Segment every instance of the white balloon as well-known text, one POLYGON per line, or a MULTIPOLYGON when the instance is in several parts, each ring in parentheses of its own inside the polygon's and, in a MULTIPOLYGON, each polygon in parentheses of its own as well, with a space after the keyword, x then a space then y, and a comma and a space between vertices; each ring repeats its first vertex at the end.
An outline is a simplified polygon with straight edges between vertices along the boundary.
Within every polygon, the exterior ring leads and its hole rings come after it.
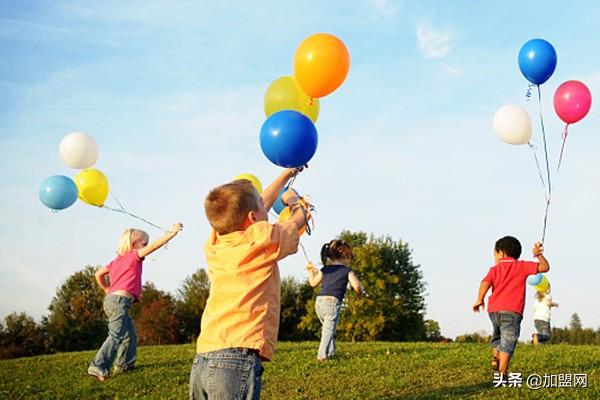
POLYGON ((525 144, 529 142, 532 136, 531 121, 530 117, 526 110, 515 105, 505 105, 498 109, 494 115, 493 120, 493 128, 496 134, 500 139, 509 144, 518 145, 525 144))
POLYGON ((70 167, 78 169, 84 169, 89 168, 94 165, 98 158, 98 144, 92 137, 82 132, 73 132, 66 135, 61 141, 59 147, 59 155, 62 161, 66 163, 70 167))

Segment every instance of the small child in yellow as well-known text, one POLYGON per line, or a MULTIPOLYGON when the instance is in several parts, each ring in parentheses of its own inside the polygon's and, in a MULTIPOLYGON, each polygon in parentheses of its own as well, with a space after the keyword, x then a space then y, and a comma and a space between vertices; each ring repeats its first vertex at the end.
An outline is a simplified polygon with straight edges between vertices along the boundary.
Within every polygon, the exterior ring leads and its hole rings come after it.
POLYGON ((211 284, 210 293, 202 318, 200 334, 197 341, 196 355, 190 374, 190 399, 258 399, 261 391, 263 366, 261 361, 269 361, 274 351, 279 327, 280 299, 280 277, 277 262, 287 256, 297 252, 299 241, 299 229, 305 226, 307 209, 293 193, 286 192, 283 198, 284 203, 294 203, 292 216, 283 223, 269 224, 267 214, 288 180, 298 173, 298 169, 287 169, 260 195, 248 180, 239 180, 214 188, 205 199, 205 213, 213 229, 204 249, 208 265, 208 273, 211 284))

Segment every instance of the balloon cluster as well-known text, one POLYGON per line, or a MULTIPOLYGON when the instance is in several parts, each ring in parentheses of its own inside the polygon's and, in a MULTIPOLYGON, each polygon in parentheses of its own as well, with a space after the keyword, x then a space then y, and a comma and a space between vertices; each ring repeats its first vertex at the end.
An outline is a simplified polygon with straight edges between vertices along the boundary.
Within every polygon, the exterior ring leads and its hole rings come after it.
MULTIPOLYGON (((546 82, 555 71, 557 63, 557 54, 553 46, 547 41, 543 39, 532 39, 525 43, 520 50, 518 56, 518 64, 521 72, 531 85, 538 87, 546 82)), ((554 93, 554 109, 559 118, 568 125, 579 121, 585 117, 591 108, 591 94, 586 85, 579 81, 570 80, 561 84, 554 93)), ((507 143, 515 145, 528 144, 531 138, 531 121, 527 112, 521 107, 514 105, 505 105, 497 110, 493 119, 493 128, 500 139, 507 143)))
POLYGON ((527 280, 527 283, 532 286, 538 291, 544 293, 548 291, 550 287, 550 285, 549 281, 546 276, 541 273, 537 273, 539 274, 529 276, 527 280))
POLYGON ((102 206, 109 192, 109 186, 107 178, 100 170, 91 168, 98 159, 98 146, 93 137, 81 132, 73 132, 66 135, 59 144, 59 155, 61 159, 67 166, 80 170, 73 179, 62 175, 56 175, 46 178, 41 184, 39 190, 39 198, 44 205, 53 210, 61 210, 70 207, 78 198, 89 205, 102 206))
POLYGON ((294 75, 277 78, 269 86, 264 97, 264 108, 267 118, 260 129, 260 145, 263 152, 270 161, 281 167, 292 168, 304 166, 315 154, 318 142, 317 131, 314 124, 319 116, 320 106, 319 99, 335 91, 344 81, 349 71, 350 59, 347 48, 341 40, 332 34, 318 33, 308 37, 297 48, 293 61, 294 75))
MULTIPOLYGON (((350 56, 345 44, 336 36, 326 33, 318 33, 308 37, 297 47, 293 62, 293 76, 283 76, 276 79, 268 86, 264 96, 264 110, 267 118, 261 128, 259 138, 261 148, 265 156, 277 166, 288 168, 298 168, 306 165, 315 154, 318 143, 318 134, 315 126, 320 112, 320 99, 335 91, 345 81, 350 65, 350 56)), ((282 196, 286 191, 292 190, 299 198, 303 198, 297 191, 291 188, 292 182, 282 190, 273 206, 274 212, 279 215, 279 221, 284 221, 292 215, 290 208, 283 203, 282 196)), ((248 179, 260 193, 262 186, 259 179, 251 174, 245 173, 237 176, 233 179, 248 179)))

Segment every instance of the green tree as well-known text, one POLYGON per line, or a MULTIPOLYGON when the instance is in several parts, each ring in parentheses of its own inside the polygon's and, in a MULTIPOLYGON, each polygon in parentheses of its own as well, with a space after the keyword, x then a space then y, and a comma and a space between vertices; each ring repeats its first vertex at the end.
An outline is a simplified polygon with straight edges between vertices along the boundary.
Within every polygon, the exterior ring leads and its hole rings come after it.
POLYGON ((58 290, 49 307, 49 315, 43 318, 42 324, 47 333, 47 349, 52 352, 57 351, 70 351, 92 349, 100 346, 107 334, 107 325, 103 309, 104 292, 95 281, 94 274, 97 268, 87 265, 83 270, 77 272, 70 276, 58 290))
POLYGON ((38 355, 43 353, 45 349, 44 342, 44 333, 42 327, 35 322, 33 318, 24 313, 17 314, 13 312, 5 317, 4 325, 0 323, 0 359, 17 357, 38 355))
MULTIPOLYGON (((352 292, 347 295, 342 306, 342 313, 338 327, 338 337, 345 340, 381 340, 400 341, 421 340, 425 339, 425 326, 423 316, 425 308, 424 293, 425 287, 419 265, 413 264, 410 250, 407 244, 401 241, 395 242, 389 237, 369 237, 363 232, 354 233, 344 230, 338 237, 349 243, 353 250, 354 258, 350 266, 355 272, 365 288, 367 294, 359 298, 352 292)), ((314 300, 307 302, 307 313, 302 319, 301 327, 314 333, 321 328, 314 310, 314 300)))
POLYGON ((580 318, 577 313, 573 313, 575 314, 572 314, 570 322, 570 329, 576 331, 574 330, 578 330, 582 329, 582 323, 580 318))
POLYGON ((278 340, 295 341, 313 339, 315 338, 308 332, 299 328, 300 323, 302 318, 306 312, 306 304, 314 295, 313 289, 307 281, 301 283, 297 281, 292 277, 287 277, 281 281, 281 303, 280 322, 278 340))
POLYGON ((424 324, 425 326, 425 336, 428 341, 437 341, 441 339, 442 339, 442 337, 440 327, 438 322, 434 320, 425 320, 424 324))
POLYGON ((200 328, 201 318, 206 305, 210 289, 210 284, 207 273, 204 269, 199 269, 183 281, 181 288, 177 290, 178 300, 176 310, 177 315, 181 323, 180 339, 184 342, 189 342, 194 341, 199 334, 200 328))

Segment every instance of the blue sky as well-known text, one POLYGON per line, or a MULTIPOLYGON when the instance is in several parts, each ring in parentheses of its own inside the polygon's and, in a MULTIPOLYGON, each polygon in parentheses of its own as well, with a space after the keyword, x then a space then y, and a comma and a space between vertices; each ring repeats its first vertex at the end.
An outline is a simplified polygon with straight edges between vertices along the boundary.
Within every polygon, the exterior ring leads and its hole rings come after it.
MULTIPOLYGON (((58 142, 70 131, 85 131, 98 141, 101 153, 96 167, 107 174, 112 191, 129 210, 164 226, 182 220, 186 230, 145 265, 144 278, 173 293, 195 269, 205 265, 202 247, 209 231, 201 203, 209 189, 243 172, 255 173, 265 185, 280 171, 263 156, 258 141, 264 92, 272 80, 291 73, 295 47, 309 34, 328 31, 342 38, 351 53, 351 69, 342 88, 322 100, 318 124, 319 146, 309 169, 298 178, 296 188, 312 196, 318 210, 315 234, 302 240, 315 261, 321 245, 343 229, 360 230, 408 242, 427 282, 427 318, 436 319, 447 337, 489 328, 488 316, 471 313, 479 282, 492 262, 492 245, 497 238, 510 233, 520 238, 529 258, 531 245, 540 238, 544 198, 530 150, 505 144, 495 137, 490 124, 496 108, 512 102, 529 110, 534 126, 533 143, 541 144, 536 102, 524 99, 527 83, 517 68, 517 52, 527 40, 539 36, 552 42, 558 53, 557 71, 541 89, 552 164, 557 160, 562 124, 552 110, 552 92, 566 79, 585 81, 593 95, 600 92, 599 34, 600 6, 592 1, 574 2, 568 10, 562 2, 456 2, 366 0, 326 2, 250 2, 142 1, 122 2, 4 1, 0 7, 0 166, 3 192, 0 203, 0 317, 17 310, 40 318, 58 287, 69 275, 85 266, 110 262, 121 230, 131 226, 144 228, 155 238, 161 233, 125 216, 78 203, 54 215, 37 200, 38 185, 47 175, 76 175, 58 157, 58 142)), ((600 316, 594 303, 600 275, 592 260, 600 217, 598 114, 593 103, 589 116, 571 128, 563 166, 556 179, 546 244, 554 297, 561 307, 553 313, 553 325, 566 325, 572 313, 578 312, 585 326, 600 327, 600 316)), ((301 252, 280 264, 283 275, 306 277, 301 252)), ((521 339, 526 339, 532 330, 530 290, 521 339)))

